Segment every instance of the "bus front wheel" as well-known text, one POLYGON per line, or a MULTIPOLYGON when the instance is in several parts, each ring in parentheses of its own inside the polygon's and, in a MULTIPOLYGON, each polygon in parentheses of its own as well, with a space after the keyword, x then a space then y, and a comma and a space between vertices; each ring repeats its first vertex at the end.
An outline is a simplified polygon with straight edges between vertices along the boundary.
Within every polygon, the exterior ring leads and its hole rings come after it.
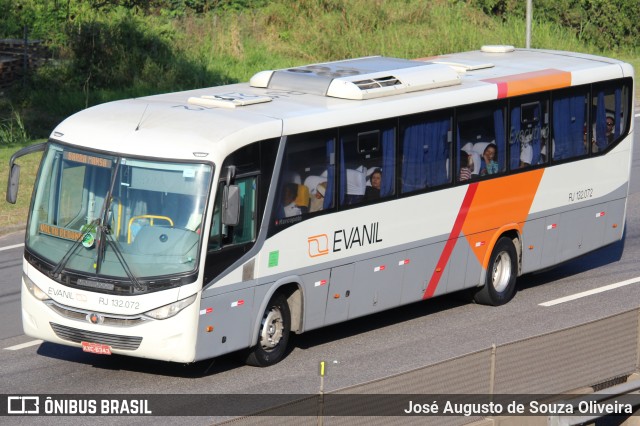
POLYGON ((245 362, 250 365, 262 367, 273 365, 282 360, 286 352, 290 333, 291 316, 289 307, 286 299, 283 294, 275 294, 268 303, 262 318, 259 331, 258 344, 250 349, 245 362))
POLYGON ((502 237, 497 242, 490 257, 484 286, 475 294, 475 300, 477 303, 495 306, 503 305, 513 298, 516 288, 516 279, 518 267, 517 262, 517 252, 511 239, 506 237, 502 237))

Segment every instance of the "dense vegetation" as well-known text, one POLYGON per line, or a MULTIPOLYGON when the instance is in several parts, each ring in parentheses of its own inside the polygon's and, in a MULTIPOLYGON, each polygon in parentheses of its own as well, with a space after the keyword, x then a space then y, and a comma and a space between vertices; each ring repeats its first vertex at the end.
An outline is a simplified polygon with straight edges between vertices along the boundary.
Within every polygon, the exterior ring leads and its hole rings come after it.
MULTIPOLYGON (((25 82, 0 95, 0 144, 21 144, 35 137, 46 137, 58 121, 79 109, 114 99, 221 84, 245 80, 258 70, 351 57, 379 54, 410 58, 478 48, 482 44, 511 44, 523 47, 525 36, 525 1, 518 0, 204 0, 0 0, 0 38, 22 38, 25 26, 31 39, 42 39, 49 49, 51 59, 25 82)), ((635 0, 535 0, 532 47, 593 52, 635 61, 640 40, 640 11, 635 0)))

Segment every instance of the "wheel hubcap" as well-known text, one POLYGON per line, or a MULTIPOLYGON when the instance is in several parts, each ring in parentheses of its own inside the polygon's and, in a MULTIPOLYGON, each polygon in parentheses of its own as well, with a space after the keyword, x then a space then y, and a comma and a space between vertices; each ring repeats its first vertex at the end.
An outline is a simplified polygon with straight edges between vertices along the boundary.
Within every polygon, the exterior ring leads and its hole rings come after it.
POLYGON ((260 343, 263 349, 268 350, 275 348, 279 343, 282 338, 284 328, 282 315, 280 311, 277 307, 272 307, 270 311, 265 316, 262 321, 261 334, 260 343))
POLYGON ((511 276, 512 271, 511 268, 511 261, 510 257, 507 252, 500 252, 496 258, 493 265, 492 276, 492 283, 494 288, 497 292, 501 292, 505 290, 509 283, 511 276))

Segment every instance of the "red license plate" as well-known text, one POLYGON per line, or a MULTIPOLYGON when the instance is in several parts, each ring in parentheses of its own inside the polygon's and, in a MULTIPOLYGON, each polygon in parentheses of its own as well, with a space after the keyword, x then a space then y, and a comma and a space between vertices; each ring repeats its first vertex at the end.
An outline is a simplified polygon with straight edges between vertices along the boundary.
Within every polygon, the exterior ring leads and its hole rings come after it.
POLYGON ((109 345, 107 345, 89 342, 85 342, 81 342, 82 346, 84 352, 88 352, 101 355, 112 355, 111 348, 109 345))

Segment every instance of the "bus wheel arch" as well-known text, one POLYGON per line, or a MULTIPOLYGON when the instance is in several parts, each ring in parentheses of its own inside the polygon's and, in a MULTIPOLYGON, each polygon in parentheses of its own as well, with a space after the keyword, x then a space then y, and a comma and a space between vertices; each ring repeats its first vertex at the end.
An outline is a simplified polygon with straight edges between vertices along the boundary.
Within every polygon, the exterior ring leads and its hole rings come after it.
POLYGON ((483 286, 479 288, 475 294, 474 299, 477 303, 495 306, 498 306, 506 303, 512 299, 516 291, 516 278, 520 275, 521 267, 521 239, 517 230, 510 230, 499 235, 488 258, 486 270, 483 275, 483 286))
POLYGON ((245 360, 247 364, 255 366, 264 367, 275 364, 282 360, 287 354, 290 336, 291 332, 299 332, 302 326, 302 292, 296 283, 289 283, 275 288, 268 296, 268 300, 262 309, 260 317, 252 339, 252 347, 247 351, 245 360))

